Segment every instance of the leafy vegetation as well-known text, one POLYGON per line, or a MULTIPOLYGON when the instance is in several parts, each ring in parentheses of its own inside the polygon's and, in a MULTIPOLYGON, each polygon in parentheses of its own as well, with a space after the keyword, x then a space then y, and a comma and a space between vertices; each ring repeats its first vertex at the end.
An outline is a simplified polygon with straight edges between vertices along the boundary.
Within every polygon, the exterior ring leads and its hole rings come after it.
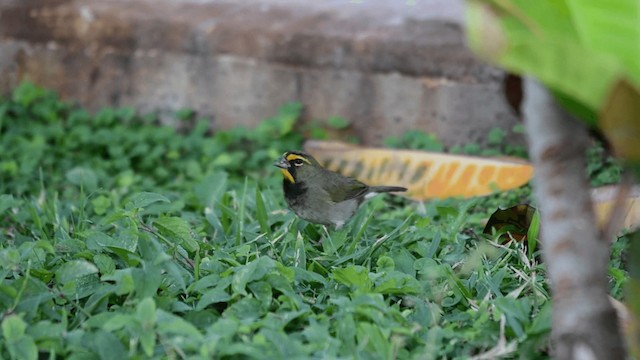
POLYGON ((625 161, 636 174, 640 174, 640 150, 637 140, 640 135, 640 124, 637 120, 640 114, 640 66, 637 60, 640 53, 640 32, 637 25, 640 3, 633 0, 623 0, 606 7, 596 0, 574 1, 566 0, 533 2, 517 0, 502 2, 491 0, 470 0, 466 9, 467 37, 471 49, 478 55, 512 72, 535 77, 551 91, 558 102, 568 111, 605 135, 618 156, 625 161))
MULTIPOLYGON (((516 157, 526 158, 526 148, 520 145, 514 145, 507 141, 507 132, 500 128, 493 128, 487 135, 487 143, 484 147, 474 143, 468 143, 463 146, 455 146, 447 149, 434 134, 426 133, 420 130, 410 130, 399 137, 388 137, 384 142, 385 146, 393 148, 402 148, 417 149, 435 152, 442 152, 446 150, 450 153, 489 157, 506 155, 516 157)), ((524 131, 522 126, 518 125, 513 127, 513 133, 521 134, 524 131)))
MULTIPOLYGON (((195 120, 192 112, 181 111, 175 119, 193 122, 190 132, 156 125, 153 116, 139 116, 131 109, 105 109, 94 115, 58 100, 53 93, 29 84, 22 84, 9 99, 0 99, 0 358, 33 359, 39 357, 78 359, 169 358, 464 358, 493 350, 522 358, 544 358, 551 319, 544 267, 537 262, 538 251, 529 253, 524 245, 481 234, 483 222, 496 206, 509 207, 530 194, 528 187, 481 200, 450 200, 416 204, 392 197, 373 198, 346 227, 336 232, 305 223, 286 210, 280 189, 281 177, 271 164, 284 150, 300 148, 302 138, 294 129, 301 109, 299 104, 284 105, 278 114, 251 131, 239 128, 210 133, 207 122, 195 120)), ((612 291, 617 295, 626 277, 619 258, 623 252, 619 247, 612 265, 612 291)), ((334 119, 334 127, 345 125, 334 119)))

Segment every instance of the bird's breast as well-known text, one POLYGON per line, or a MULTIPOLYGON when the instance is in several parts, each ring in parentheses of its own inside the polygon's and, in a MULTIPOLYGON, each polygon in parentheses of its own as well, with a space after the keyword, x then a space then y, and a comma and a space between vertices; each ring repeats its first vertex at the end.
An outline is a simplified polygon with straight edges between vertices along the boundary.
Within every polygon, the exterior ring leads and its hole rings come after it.
POLYGON ((300 199, 304 196, 306 196, 308 189, 305 182, 298 182, 292 183, 285 180, 283 182, 283 191, 286 199, 288 203, 293 200, 300 199))

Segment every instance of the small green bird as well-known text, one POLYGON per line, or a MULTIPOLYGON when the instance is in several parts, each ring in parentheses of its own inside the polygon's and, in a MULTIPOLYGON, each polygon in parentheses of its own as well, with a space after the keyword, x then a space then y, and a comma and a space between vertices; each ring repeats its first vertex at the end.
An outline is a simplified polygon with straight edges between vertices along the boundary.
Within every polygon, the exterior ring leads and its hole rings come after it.
POLYGON ((283 175, 283 188, 285 199, 289 207, 301 218, 313 223, 325 225, 333 225, 337 229, 341 228, 354 214, 363 201, 372 197, 379 193, 392 192, 405 192, 407 188, 396 186, 369 186, 357 180, 323 168, 312 156, 303 152, 289 151, 284 153, 280 159, 273 164, 280 168, 283 175))

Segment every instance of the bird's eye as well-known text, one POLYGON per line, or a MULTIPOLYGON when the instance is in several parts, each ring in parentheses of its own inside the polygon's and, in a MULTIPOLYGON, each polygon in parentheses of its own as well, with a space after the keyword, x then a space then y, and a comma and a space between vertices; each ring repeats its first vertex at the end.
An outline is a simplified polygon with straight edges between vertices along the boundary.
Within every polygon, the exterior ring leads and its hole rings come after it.
POLYGON ((300 159, 295 159, 292 161, 293 165, 298 166, 302 166, 304 163, 304 161, 300 159))

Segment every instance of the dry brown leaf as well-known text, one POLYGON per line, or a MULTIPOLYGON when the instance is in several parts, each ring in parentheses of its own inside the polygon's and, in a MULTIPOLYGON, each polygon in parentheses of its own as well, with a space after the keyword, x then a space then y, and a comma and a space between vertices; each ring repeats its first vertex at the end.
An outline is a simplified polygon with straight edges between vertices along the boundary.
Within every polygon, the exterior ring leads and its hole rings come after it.
POLYGON ((609 300, 617 314, 620 332, 625 337, 630 353, 636 357, 640 353, 640 344, 638 340, 639 331, 638 322, 627 305, 609 296, 609 300))
POLYGON ((497 231, 509 231, 501 237, 506 241, 512 238, 517 241, 521 241, 525 240, 534 215, 536 210, 535 208, 527 204, 521 204, 505 209, 497 209, 490 217, 483 231, 484 234, 492 234, 493 228, 497 231))
POLYGON ((617 155, 629 161, 640 164, 640 90, 624 78, 615 84, 599 117, 599 126, 611 143, 617 155))
MULTIPOLYGON (((597 220, 601 229, 607 226, 619 187, 614 185, 592 189, 592 197, 597 220)), ((621 205, 625 207, 624 212, 624 220, 622 224, 623 228, 634 230, 640 228, 640 186, 633 186, 626 201, 621 205)))
POLYGON ((370 185, 386 185, 403 186, 408 188, 406 195, 415 200, 426 200, 436 198, 460 197, 464 198, 482 196, 519 187, 527 183, 532 177, 533 169, 530 164, 519 159, 493 159, 419 151, 362 147, 339 142, 308 141, 305 145, 305 150, 312 155, 322 164, 330 169, 355 178, 370 185))

